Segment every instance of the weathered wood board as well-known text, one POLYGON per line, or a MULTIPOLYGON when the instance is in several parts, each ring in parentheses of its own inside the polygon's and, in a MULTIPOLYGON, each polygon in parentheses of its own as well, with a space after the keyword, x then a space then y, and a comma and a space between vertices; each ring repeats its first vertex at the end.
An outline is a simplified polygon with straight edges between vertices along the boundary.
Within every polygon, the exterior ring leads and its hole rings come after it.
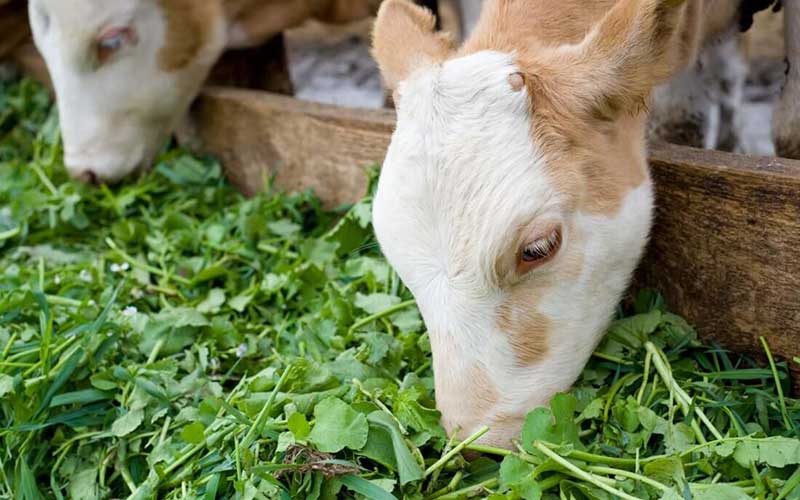
POLYGON ((387 110, 356 110, 316 104, 267 93, 224 88, 208 88, 191 109, 190 122, 202 148, 217 155, 222 161, 231 182, 245 194, 253 194, 266 185, 265 181, 274 174, 277 186, 292 190, 313 188, 325 203, 330 207, 358 200, 365 193, 367 182, 366 169, 383 161, 394 125, 394 113, 387 110))
MULTIPOLYGON (((637 276, 637 286, 652 286, 662 291, 671 309, 687 318, 704 337, 714 339, 730 349, 760 354, 759 336, 765 336, 776 353, 785 358, 800 356, 800 162, 774 158, 756 158, 663 145, 651 149, 651 164, 658 191, 658 207, 651 245, 637 276)), ((204 149, 221 157, 231 181, 246 193, 254 193, 263 185, 265 177, 275 174, 277 186, 290 189, 313 188, 329 206, 355 201, 366 192, 365 167, 382 161, 393 129, 394 115, 391 111, 346 110, 263 93, 222 88, 208 88, 197 102, 191 114, 195 132, 204 149)))

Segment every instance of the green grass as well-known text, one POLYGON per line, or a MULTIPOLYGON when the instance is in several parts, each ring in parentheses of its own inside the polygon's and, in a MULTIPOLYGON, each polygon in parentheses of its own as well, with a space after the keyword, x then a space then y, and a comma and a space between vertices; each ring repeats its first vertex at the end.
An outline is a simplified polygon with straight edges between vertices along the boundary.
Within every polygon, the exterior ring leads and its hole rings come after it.
POLYGON ((687 322, 667 312, 657 293, 645 291, 621 314, 573 390, 554 399, 550 408, 531 409, 515 453, 447 440, 435 409, 428 337, 411 296, 378 252, 370 229, 370 198, 340 212, 325 212, 313 195, 270 192, 245 200, 223 181, 217 162, 173 149, 162 155, 154 171, 120 188, 89 189, 68 181, 63 170, 56 118, 45 92, 29 81, 0 83, 0 497, 18 499, 55 498, 299 498, 452 499, 472 496, 511 499, 800 499, 800 402, 789 397, 788 365, 778 359, 766 367, 715 347, 702 345, 687 322))

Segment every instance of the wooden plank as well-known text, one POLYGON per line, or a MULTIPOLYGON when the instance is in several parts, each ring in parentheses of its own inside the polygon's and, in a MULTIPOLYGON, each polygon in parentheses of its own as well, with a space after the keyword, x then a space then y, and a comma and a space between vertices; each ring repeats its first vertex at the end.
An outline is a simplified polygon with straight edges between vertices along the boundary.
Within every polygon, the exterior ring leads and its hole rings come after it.
MULTIPOLYGON (((646 258, 638 273, 637 283, 660 289, 671 308, 688 319, 704 337, 716 340, 729 349, 762 355, 759 336, 764 336, 773 350, 787 358, 800 356, 800 161, 763 157, 752 157, 666 145, 651 147, 650 163, 657 190, 657 214, 646 258)), ((795 376, 795 387, 800 390, 800 377, 795 376)))
POLYGON ((226 88, 208 88, 190 111, 193 132, 204 150, 212 152, 222 160, 231 182, 246 194, 253 194, 265 185, 265 180, 274 174, 277 186, 291 190, 314 189, 328 207, 356 201, 365 193, 367 183, 366 168, 382 162, 394 124, 394 112, 381 110, 352 110, 306 102, 271 94, 226 88))
MULTIPOLYGON (((758 336, 765 336, 775 352, 786 358, 800 355, 800 162, 774 158, 755 158, 660 144, 651 149, 651 164, 658 191, 658 210, 651 243, 637 277, 637 286, 652 286, 662 291, 671 309, 687 318, 702 335, 738 351, 761 354, 758 336)), ((232 89, 212 88, 203 93, 192 113, 196 137, 206 150, 222 158, 231 181, 249 195, 257 191, 266 175, 275 174, 277 185, 291 190, 314 188, 329 207, 355 201, 364 195, 366 184, 365 167, 382 161, 393 129, 394 115, 391 111, 350 110, 308 103, 285 97, 232 89)))

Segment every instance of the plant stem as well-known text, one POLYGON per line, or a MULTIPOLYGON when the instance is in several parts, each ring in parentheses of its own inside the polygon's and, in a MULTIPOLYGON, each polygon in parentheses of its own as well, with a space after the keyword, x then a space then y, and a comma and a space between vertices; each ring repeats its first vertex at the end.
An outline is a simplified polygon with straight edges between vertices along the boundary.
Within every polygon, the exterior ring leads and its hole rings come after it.
POLYGON ((647 484, 662 491, 667 492, 671 490, 671 488, 659 482, 638 474, 624 470, 599 466, 590 466, 585 469, 592 473, 611 475, 620 476, 647 484))
POLYGON ((432 465, 424 472, 423 478, 426 478, 435 471, 442 467, 457 454, 461 452, 466 447, 481 437, 489 431, 489 426, 484 426, 465 440, 460 443, 447 453, 444 455, 432 465))
POLYGON ((625 500, 640 500, 608 484, 607 484, 594 475, 581 469, 559 455, 539 441, 536 441, 533 445, 534 447, 557 463, 571 472, 581 479, 594 485, 613 495, 615 495, 625 500))
POLYGON ((290 364, 284 371, 269 397, 245 436, 241 444, 242 448, 247 449, 261 432, 270 410, 280 389, 286 381, 293 367, 290 364))
POLYGON ((17 227, 1 232, 0 233, 0 241, 4 241, 15 237, 20 234, 21 230, 21 226, 17 226, 17 227))
POLYGON ((514 454, 512 451, 505 449, 493 447, 486 446, 482 445, 471 444, 467 446, 466 445, 465 449, 476 452, 480 453, 505 457, 514 454))
POLYGON ((652 359, 652 355, 649 351, 646 355, 645 360, 643 374, 643 381, 637 396, 637 405, 641 406, 645 390, 648 382, 650 367, 652 359))
POLYGON ((788 414, 784 395, 779 375, 777 371, 776 365, 770 349, 765 337, 761 336, 760 341, 763 347, 767 357, 774 379, 780 405, 784 425, 787 430, 795 431, 794 426, 788 414))
POLYGON ((634 363, 626 360, 597 351, 591 353, 594 357, 615 363, 626 366, 634 365, 634 363))
POLYGON ((457 500, 469 497, 473 493, 486 489, 494 487, 498 484, 498 478, 491 478, 484 481, 456 491, 442 495, 435 494, 427 498, 426 500, 457 500))
MULTIPOLYGON (((653 354, 652 359, 657 371, 669 389, 675 393, 685 416, 687 417, 692 407, 692 399, 677 383, 672 376, 668 364, 663 357, 663 353, 651 342, 647 342, 645 346, 648 352, 653 354)), ((718 440, 724 439, 722 435, 710 421, 701 408, 694 406, 694 411, 698 417, 706 426, 715 438, 718 440)), ((700 438, 704 441, 705 439, 700 432, 700 438)))
POLYGON ((351 326, 349 330, 348 335, 353 333, 359 328, 374 321, 390 315, 416 304, 416 300, 409 300, 398 304, 378 313, 369 316, 358 321, 351 326))
POLYGON ((794 492, 797 487, 800 486, 800 465, 792 475, 786 482, 781 490, 775 500, 782 500, 787 497, 790 493, 794 492))

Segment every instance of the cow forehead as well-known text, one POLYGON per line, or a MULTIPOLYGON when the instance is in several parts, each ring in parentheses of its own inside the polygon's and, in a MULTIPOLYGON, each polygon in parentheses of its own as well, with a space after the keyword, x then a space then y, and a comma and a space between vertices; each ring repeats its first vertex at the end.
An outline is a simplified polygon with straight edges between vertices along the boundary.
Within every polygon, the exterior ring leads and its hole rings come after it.
POLYGON ((69 34, 78 35, 82 33, 93 33, 100 27, 113 22, 118 23, 128 21, 133 17, 141 2, 129 0, 33 0, 33 5, 41 14, 46 15, 58 24, 62 31, 69 34))
POLYGON ((398 124, 384 166, 376 204, 376 227, 385 249, 397 266, 427 281, 433 273, 454 279, 461 275, 466 280, 492 280, 493 264, 498 255, 514 244, 518 229, 542 213, 557 206, 558 196, 546 172, 546 162, 532 138, 528 91, 513 89, 507 78, 517 71, 513 55, 487 51, 452 60, 417 73, 399 88, 398 124), (392 254, 392 246, 403 249, 392 254), (381 231, 383 223, 392 230, 381 231))

